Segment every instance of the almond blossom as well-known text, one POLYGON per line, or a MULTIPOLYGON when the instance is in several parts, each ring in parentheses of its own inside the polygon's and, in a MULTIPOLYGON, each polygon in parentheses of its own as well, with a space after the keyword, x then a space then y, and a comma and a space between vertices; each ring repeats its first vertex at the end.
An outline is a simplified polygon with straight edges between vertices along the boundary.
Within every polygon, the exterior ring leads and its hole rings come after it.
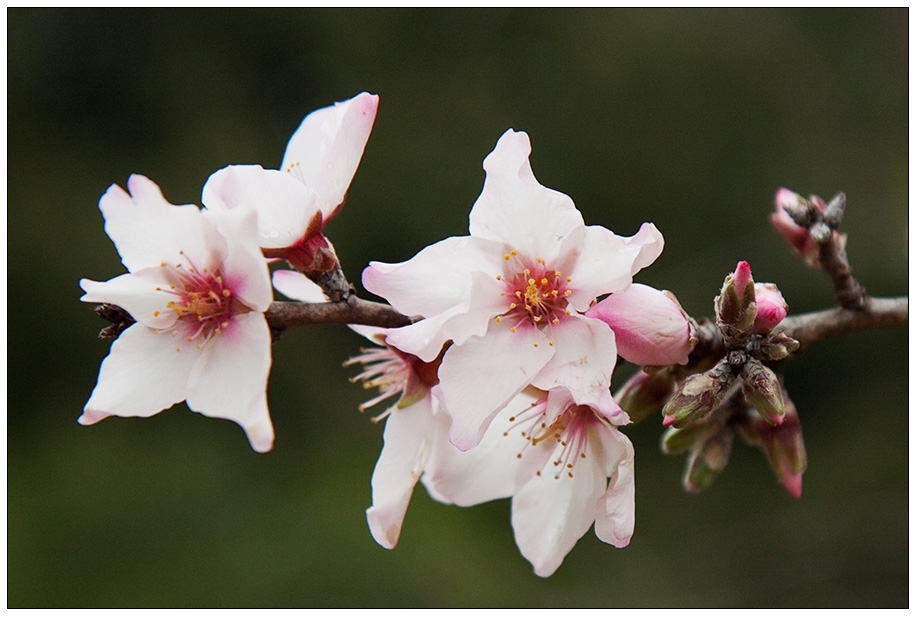
POLYGON ((560 387, 568 389, 577 405, 596 405, 608 389, 617 354, 614 332, 600 320, 583 314, 598 296, 627 289, 635 273, 655 260, 663 248, 663 238, 653 224, 645 223, 633 237, 621 237, 600 226, 586 226, 569 196, 539 185, 529 164, 530 142, 526 133, 508 130, 484 162, 486 177, 483 189, 470 214, 470 236, 448 238, 421 251, 409 261, 398 264, 372 263, 363 273, 364 288, 387 299, 399 312, 426 318, 388 334, 388 343, 427 362, 437 357, 447 340, 453 343, 445 352, 439 372, 443 403, 452 420, 449 439, 463 451, 477 445, 494 416, 529 384, 546 391, 560 387))
POLYGON ((594 523, 596 535, 602 540, 620 548, 628 545, 634 529, 634 452, 632 444, 616 427, 630 421, 607 392, 596 405, 578 405, 567 390, 557 389, 546 392, 529 386, 516 396, 495 418, 477 447, 461 452, 446 441, 448 417, 441 413, 435 418, 440 426, 422 481, 432 496, 446 503, 469 506, 504 497, 512 497, 512 523, 517 544, 523 556, 531 562, 537 575, 547 577, 554 573, 566 555, 594 523))
POLYGON ((333 250, 322 235, 323 228, 339 211, 360 161, 374 121, 379 97, 365 92, 350 99, 313 112, 306 117, 289 141, 280 170, 266 170, 258 165, 231 165, 211 175, 203 189, 202 201, 208 208, 226 210, 246 204, 258 213, 258 241, 267 256, 287 259, 302 271, 328 269, 331 262, 336 262, 333 250))
POLYGON ((202 211, 195 205, 175 206, 166 201, 157 185, 141 175, 131 175, 127 184, 130 193, 113 184, 99 201, 107 231, 129 272, 105 282, 81 279, 85 302, 114 304, 126 310, 136 322, 119 335, 102 364, 96 386, 78 422, 89 425, 113 415, 125 417, 149 417, 185 399, 189 408, 206 416, 230 419, 242 426, 256 452, 270 451, 274 437, 266 399, 266 385, 271 362, 269 330, 263 314, 272 301, 269 273, 255 236, 255 213, 243 207, 229 212, 202 211))

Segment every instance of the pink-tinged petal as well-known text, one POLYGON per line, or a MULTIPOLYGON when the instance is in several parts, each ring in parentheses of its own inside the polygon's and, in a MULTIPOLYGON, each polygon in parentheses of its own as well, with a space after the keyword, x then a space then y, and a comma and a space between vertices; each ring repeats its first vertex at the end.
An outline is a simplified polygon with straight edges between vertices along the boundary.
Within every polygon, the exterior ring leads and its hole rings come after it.
POLYGON ((621 237, 600 226, 587 227, 583 239, 571 239, 565 247, 564 254, 567 260, 576 259, 569 264, 563 263, 558 267, 571 278, 569 303, 576 311, 585 311, 596 297, 625 289, 631 284, 633 275, 658 257, 663 247, 663 237, 652 224, 644 223, 633 237, 621 237))
POLYGON ((309 303, 316 303, 327 302, 328 300, 321 288, 301 273, 291 270, 275 270, 272 277, 274 288, 289 298, 297 301, 309 303))
POLYGON ((492 419, 506 404, 510 402, 553 357, 556 348, 549 345, 549 338, 546 333, 528 327, 512 331, 509 323, 493 322, 484 337, 472 337, 459 346, 450 347, 445 354, 438 373, 445 406, 452 419, 450 439, 455 446, 464 451, 473 447, 479 443, 492 419))
POLYGON ((504 251, 502 245, 470 237, 451 237, 427 247, 408 261, 397 264, 373 262, 363 272, 363 286, 369 291, 387 300, 398 310, 407 315, 421 315, 429 317, 468 301, 472 283, 471 272, 480 271, 495 278, 502 272, 504 251))
POLYGON ((242 207, 248 207, 257 213, 258 244, 264 248, 282 248, 294 245, 301 240, 311 219, 318 210, 314 193, 288 174, 275 170, 266 170, 257 165, 232 165, 213 173, 204 186, 202 200, 206 208, 214 210, 226 210, 242 207))
POLYGON ((755 292, 756 314, 753 329, 756 332, 764 333, 769 332, 785 318, 788 310, 788 306, 779 289, 772 283, 755 283, 755 292))
POLYGON ((427 318, 408 326, 390 330, 386 338, 388 344, 402 351, 416 356, 425 362, 432 362, 440 353, 445 341, 441 335, 443 324, 467 307, 459 306, 449 311, 427 318))
POLYGON ((112 344, 110 353, 102 363, 97 384, 79 420, 81 424, 91 424, 111 415, 126 417, 149 417, 185 399, 187 378, 194 364, 200 357, 201 353, 178 336, 173 337, 167 332, 156 333, 143 325, 135 324, 120 334, 112 344))
POLYGON ((225 247, 223 253, 213 267, 218 267, 226 287, 230 289, 233 296, 251 309, 260 312, 267 310, 273 299, 273 295, 267 262, 261 253, 256 232, 256 217, 255 212, 246 208, 237 208, 230 211, 205 211, 203 229, 205 233, 205 240, 209 245, 225 247))
POLYGON ((166 304, 174 297, 160 289, 168 289, 168 282, 162 275, 160 267, 139 270, 136 274, 124 274, 104 282, 98 282, 83 278, 79 284, 86 293, 80 299, 85 302, 102 303, 110 303, 120 307, 129 313, 134 320, 148 327, 163 329, 175 323, 177 316, 173 310, 168 310, 166 304))
POLYGON ((273 430, 266 405, 259 404, 265 393, 271 361, 270 352, 270 333, 262 313, 251 312, 236 315, 203 346, 203 353, 188 377, 187 405, 193 410, 209 417, 225 418, 237 422, 247 433, 254 449, 260 452, 270 450, 273 440, 273 430))
POLYGON ((601 540, 618 548, 622 548, 628 545, 634 531, 635 515, 634 450, 630 440, 617 430, 602 426, 596 426, 606 464, 606 475, 610 478, 606 492, 597 505, 595 516, 595 533, 601 540))
POLYGON ((341 204, 358 167, 374 122, 378 104, 378 96, 364 92, 348 100, 314 111, 305 118, 288 143, 281 169, 290 173, 316 193, 318 205, 327 219, 333 215, 336 208, 341 204))
POLYGON ((448 439, 450 420, 447 414, 438 414, 436 437, 422 481, 431 496, 442 502, 466 507, 511 496, 540 469, 546 464, 551 452, 548 448, 527 447, 528 440, 520 434, 520 428, 514 425, 516 417, 544 397, 544 393, 528 387, 497 414, 478 445, 464 452, 455 447, 448 439))
MULTIPOLYGON (((586 458, 578 461, 572 471, 572 477, 562 474, 556 478, 551 472, 533 476, 512 499, 512 521, 516 542, 523 556, 532 564, 537 575, 543 577, 553 574, 576 543, 589 529, 593 522, 597 504, 605 491, 607 480, 600 444, 594 430, 590 430, 586 458)), ((555 452, 555 458, 561 458, 561 446, 555 452)))
POLYGON ((531 384, 546 391, 563 387, 570 392, 577 404, 596 404, 609 389, 611 377, 617 358, 615 335, 606 325, 597 320, 585 318, 575 314, 569 316, 553 329, 554 347, 556 351, 553 357, 532 380, 531 384))
POLYGON ((652 365, 686 364, 692 347, 693 325, 679 305, 663 292, 641 284, 633 284, 625 290, 612 294, 586 311, 585 315, 603 321, 614 331, 617 344, 617 353, 630 362, 641 366, 652 365))
POLYGON ((575 229, 583 226, 583 219, 570 197, 539 184, 533 174, 529 160, 531 147, 527 133, 508 130, 499 140, 495 148, 484 161, 486 177, 483 189, 470 214, 470 231, 472 236, 501 242, 531 261, 541 257, 551 263, 558 253, 563 240, 575 229))
POLYGON ((114 243, 125 266, 131 271, 179 259, 181 251, 187 254, 200 244, 201 213, 198 207, 192 205, 176 206, 165 200, 158 186, 146 177, 133 175, 128 179, 129 194, 116 185, 112 185, 100 199, 99 207, 105 218, 105 230, 114 243))
POLYGON ((384 434, 384 445, 372 477, 373 506, 366 510, 367 521, 374 539, 383 547, 391 550, 397 543, 405 514, 414 488, 424 469, 430 452, 434 428, 434 420, 431 396, 425 396, 412 405, 402 409, 394 408, 387 417, 384 434))

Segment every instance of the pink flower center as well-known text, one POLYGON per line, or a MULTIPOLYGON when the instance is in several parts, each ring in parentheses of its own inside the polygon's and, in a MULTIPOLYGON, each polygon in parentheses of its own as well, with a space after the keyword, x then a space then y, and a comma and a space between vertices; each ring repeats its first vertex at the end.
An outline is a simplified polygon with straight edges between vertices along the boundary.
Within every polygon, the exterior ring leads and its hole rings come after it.
POLYGON ((503 257, 507 263, 505 273, 496 277, 505 285, 500 295, 508 300, 507 311, 494 319, 499 322, 506 318, 513 321, 512 331, 524 326, 545 327, 559 324, 564 317, 570 315, 567 298, 572 294, 568 287, 571 281, 570 277, 564 277, 560 271, 548 267, 543 259, 537 258, 535 264, 527 264, 519 258, 516 251, 512 250, 503 257))
MULTIPOLYGON (((166 276, 172 282, 168 288, 157 287, 156 290, 164 292, 172 297, 165 305, 164 310, 174 312, 177 318, 175 324, 169 328, 155 331, 157 333, 168 331, 175 337, 181 332, 188 343, 196 342, 198 350, 214 336, 219 334, 230 325, 233 315, 248 311, 247 307, 236 299, 226 284, 218 268, 212 271, 205 268, 198 270, 182 252, 185 263, 169 264, 161 263, 160 266, 168 269, 166 276)), ((158 315, 163 311, 155 311, 154 316, 158 315)), ((176 351, 180 351, 180 347, 176 347, 176 351)))
POLYGON ((553 473, 555 480, 565 476, 572 478, 575 465, 580 460, 587 458, 588 432, 593 423, 602 421, 589 406, 571 406, 549 425, 544 415, 548 399, 542 398, 528 409, 510 418, 511 427, 502 435, 511 436, 517 429, 526 442, 521 452, 517 453, 517 458, 522 458, 524 449, 528 447, 553 447, 556 451, 559 445, 558 457, 554 458, 543 468, 536 471, 536 475, 541 476, 543 472, 553 473))

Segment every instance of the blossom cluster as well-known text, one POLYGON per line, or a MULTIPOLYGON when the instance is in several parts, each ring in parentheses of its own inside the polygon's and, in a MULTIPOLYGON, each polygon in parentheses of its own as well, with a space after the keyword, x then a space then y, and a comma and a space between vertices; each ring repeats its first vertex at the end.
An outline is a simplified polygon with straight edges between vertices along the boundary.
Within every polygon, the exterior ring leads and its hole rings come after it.
MULTIPOLYGON (((512 498, 512 524, 519 549, 539 576, 549 576, 592 525, 598 538, 619 548, 627 545, 634 531, 634 449, 620 428, 631 420, 609 389, 618 357, 642 367, 687 364, 696 328, 671 294, 632 281, 662 253, 663 237, 653 224, 645 222, 633 236, 620 236, 601 226, 587 226, 570 197, 538 183, 529 163, 531 144, 526 133, 507 130, 484 161, 485 182, 471 210, 468 235, 443 239, 401 264, 372 263, 363 271, 362 286, 414 321, 401 328, 352 327, 374 344, 350 362, 364 365, 355 379, 381 391, 366 407, 393 397, 396 402, 376 419, 385 419, 384 445, 372 477, 372 504, 366 515, 373 538, 386 549, 396 546, 412 491, 418 481, 440 502, 469 506, 500 498, 512 498)), ((259 453, 272 449, 273 431, 266 400, 272 338, 265 317, 275 290, 302 302, 339 301, 349 293, 333 247, 323 230, 340 210, 375 120, 378 97, 365 93, 307 116, 288 144, 280 170, 236 164, 213 173, 202 190, 202 207, 169 204, 153 181, 135 174, 127 182, 128 192, 114 185, 99 200, 106 228, 128 272, 107 282, 81 281, 86 302, 113 304, 127 312, 133 322, 114 342, 79 422, 89 425, 109 416, 150 416, 183 400, 194 412, 237 421, 259 453), (294 269, 271 272, 268 265, 281 259, 294 269)))

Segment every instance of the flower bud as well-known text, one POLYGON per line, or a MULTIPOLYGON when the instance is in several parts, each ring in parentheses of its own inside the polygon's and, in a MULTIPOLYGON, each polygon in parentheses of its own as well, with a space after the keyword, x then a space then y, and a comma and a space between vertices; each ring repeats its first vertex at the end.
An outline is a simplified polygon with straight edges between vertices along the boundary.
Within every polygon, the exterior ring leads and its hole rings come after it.
POLYGON ((694 323, 686 314, 673 294, 640 284, 632 284, 625 291, 612 294, 587 310, 585 316, 596 318, 606 323, 615 333, 618 354, 629 362, 642 366, 658 366, 687 363, 689 354, 697 340, 694 323))
POLYGON ((692 375, 686 379, 678 393, 672 398, 662 411, 663 417, 663 425, 681 428, 698 419, 704 417, 720 404, 734 378, 734 373, 726 361, 722 361, 712 369, 704 373, 692 375))
POLYGON ((785 188, 780 188, 775 195, 775 211, 771 216, 771 224, 777 232, 790 246, 794 252, 803 257, 810 266, 817 267, 819 248, 809 232, 809 227, 814 221, 815 211, 825 212, 825 202, 820 198, 814 195, 809 202, 796 193, 785 188))
POLYGON ((781 332, 767 336, 763 341, 759 348, 759 357, 764 360, 771 361, 776 361, 784 359, 799 348, 799 342, 781 332))
POLYGON ((614 396, 615 400, 628 415, 633 423, 638 423, 659 410, 667 400, 671 398, 676 390, 676 378, 670 370, 663 369, 649 371, 640 370, 624 383, 614 396))
POLYGON ((740 375, 742 382, 743 392, 746 398, 766 421, 774 425, 780 425, 783 421, 785 412, 782 389, 775 373, 754 358, 750 358, 741 368, 740 375))
POLYGON ((778 288, 772 283, 756 283, 754 287, 755 291, 756 314, 752 330, 763 334, 768 332, 783 320, 787 312, 788 306, 778 288))
POLYGON ((752 327, 755 321, 756 312, 755 297, 755 287, 748 262, 740 261, 737 265, 735 272, 726 277, 720 294, 715 298, 716 321, 724 335, 728 337, 738 337, 748 332, 752 327))
POLYGON ((701 447, 692 451, 687 462, 683 478, 683 487, 689 492, 698 493, 708 488, 728 464, 734 433, 730 427, 723 427, 714 437, 703 443, 701 447))
POLYGON ((673 426, 669 426, 664 433, 660 441, 660 447, 663 453, 669 455, 676 455, 699 448, 702 444, 710 439, 722 427, 702 420, 693 422, 682 428, 677 428, 673 426))
POLYGON ((740 434, 748 444, 762 449, 773 471, 788 493, 796 499, 801 498, 802 476, 807 466, 807 459, 801 426, 796 407, 784 392, 784 404, 785 412, 784 421, 778 426, 771 425, 749 410, 744 421, 738 424, 740 434))

